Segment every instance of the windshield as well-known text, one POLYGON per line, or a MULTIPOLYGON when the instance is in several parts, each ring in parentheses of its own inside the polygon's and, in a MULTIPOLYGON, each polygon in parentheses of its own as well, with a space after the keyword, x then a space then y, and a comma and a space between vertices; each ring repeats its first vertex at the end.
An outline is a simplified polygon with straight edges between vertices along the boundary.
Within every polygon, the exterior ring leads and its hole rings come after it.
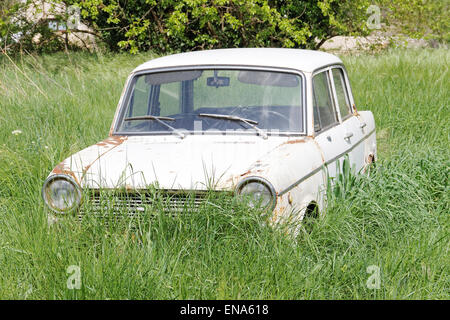
POLYGON ((175 134, 210 131, 219 132, 246 132, 263 136, 283 132, 303 133, 303 100, 302 77, 296 74, 268 71, 213 69, 204 70, 188 70, 143 74, 135 76, 131 81, 127 96, 122 106, 116 131, 120 134, 175 134))

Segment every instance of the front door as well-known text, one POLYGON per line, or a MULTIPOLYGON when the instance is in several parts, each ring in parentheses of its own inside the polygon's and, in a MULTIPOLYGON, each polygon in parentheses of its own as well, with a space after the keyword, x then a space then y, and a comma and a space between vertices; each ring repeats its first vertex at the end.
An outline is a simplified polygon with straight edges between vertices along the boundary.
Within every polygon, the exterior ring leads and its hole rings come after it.
POLYGON ((341 162, 345 155, 345 151, 350 148, 351 144, 345 137, 345 132, 339 122, 339 117, 336 108, 332 89, 329 68, 314 75, 313 80, 313 100, 314 122, 315 139, 321 150, 324 158, 326 175, 333 182, 340 170, 341 162))
POLYGON ((342 129, 344 133, 344 138, 348 145, 348 152, 350 164, 354 172, 358 172, 364 167, 365 155, 365 144, 363 143, 365 132, 364 126, 359 119, 354 113, 352 109, 351 97, 345 70, 340 67, 334 67, 329 71, 331 72, 332 86, 336 108, 339 112, 342 129))

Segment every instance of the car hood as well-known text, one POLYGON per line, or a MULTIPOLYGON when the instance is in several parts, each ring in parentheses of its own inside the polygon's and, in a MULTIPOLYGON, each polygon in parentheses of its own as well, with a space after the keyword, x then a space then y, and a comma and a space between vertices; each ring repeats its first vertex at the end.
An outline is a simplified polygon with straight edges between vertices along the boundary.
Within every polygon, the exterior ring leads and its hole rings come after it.
MULTIPOLYGON (((249 174, 262 158, 267 158, 273 151, 281 146, 289 144, 290 139, 286 137, 271 136, 267 139, 257 136, 225 135, 221 136, 205 135, 191 135, 184 139, 174 136, 133 136, 125 137, 113 136, 81 151, 71 156, 56 167, 52 173, 56 174, 60 173, 69 174, 84 188, 119 188, 124 187, 134 189, 144 188, 154 184, 163 189, 176 189, 205 190, 211 188, 218 190, 232 189, 240 179, 249 174)), ((264 167, 252 173, 256 175, 263 175, 264 167)))

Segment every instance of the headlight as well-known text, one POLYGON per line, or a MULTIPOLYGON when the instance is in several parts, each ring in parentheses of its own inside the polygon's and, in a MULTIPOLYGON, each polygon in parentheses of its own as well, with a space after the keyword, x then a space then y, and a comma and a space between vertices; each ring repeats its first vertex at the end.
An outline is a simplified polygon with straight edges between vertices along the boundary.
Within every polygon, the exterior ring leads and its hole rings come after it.
POLYGON ((236 190, 236 196, 244 198, 248 200, 251 207, 259 207, 268 209, 273 210, 276 204, 276 193, 272 185, 266 180, 262 178, 258 177, 250 177, 243 180, 237 185, 236 190))
POLYGON ((81 201, 81 190, 79 186, 70 176, 57 174, 59 175, 51 175, 44 183, 42 191, 42 195, 45 203, 51 210, 57 213, 67 213, 77 208, 81 201))

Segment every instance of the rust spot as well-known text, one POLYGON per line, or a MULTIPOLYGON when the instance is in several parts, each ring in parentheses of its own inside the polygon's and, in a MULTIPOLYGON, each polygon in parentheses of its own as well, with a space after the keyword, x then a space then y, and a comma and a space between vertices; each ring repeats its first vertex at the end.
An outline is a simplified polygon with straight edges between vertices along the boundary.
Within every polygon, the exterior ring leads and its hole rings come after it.
POLYGON ((234 185, 234 178, 232 175, 231 177, 227 179, 224 183, 225 186, 230 184, 233 185, 234 185))
POLYGON ((112 137, 113 136, 114 126, 114 125, 116 121, 117 115, 117 111, 116 114, 115 114, 111 125, 110 128, 108 136, 112 137))
POLYGON ((251 173, 251 169, 246 172, 240 175, 242 177, 251 173))
POLYGON ((288 202, 291 206, 293 201, 290 191, 288 194, 288 202))
POLYGON ((312 139, 313 141, 316 145, 319 151, 322 161, 322 163, 325 163, 325 159, 323 153, 323 152, 319 145, 315 139, 312 139))
POLYGON ((96 144, 97 146, 106 147, 111 146, 111 148, 110 148, 101 154, 90 164, 83 169, 82 179, 83 179, 87 172, 93 164, 94 163, 102 156, 116 147, 120 145, 125 141, 126 141, 128 137, 126 136, 111 136, 96 144))
POLYGON ((65 174, 70 176, 79 184, 78 178, 76 176, 73 171, 72 172, 68 166, 67 167, 64 160, 63 162, 59 163, 52 171, 53 174, 65 174))
POLYGON ((286 208, 283 206, 278 209, 275 209, 272 216, 272 222, 276 222, 278 219, 279 215, 280 215, 284 212, 286 208))
POLYGON ((369 169, 372 163, 373 164, 375 161, 375 155, 373 154, 369 154, 366 160, 366 165, 364 167, 363 171, 364 173, 368 172, 369 169))
POLYGON ((295 140, 291 140, 284 143, 281 145, 288 144, 293 144, 304 143, 307 141, 304 139, 297 139, 295 140))
POLYGON ((97 143, 97 144, 95 145, 104 147, 107 146, 117 146, 123 143, 127 138, 127 136, 110 136, 104 140, 97 143))

